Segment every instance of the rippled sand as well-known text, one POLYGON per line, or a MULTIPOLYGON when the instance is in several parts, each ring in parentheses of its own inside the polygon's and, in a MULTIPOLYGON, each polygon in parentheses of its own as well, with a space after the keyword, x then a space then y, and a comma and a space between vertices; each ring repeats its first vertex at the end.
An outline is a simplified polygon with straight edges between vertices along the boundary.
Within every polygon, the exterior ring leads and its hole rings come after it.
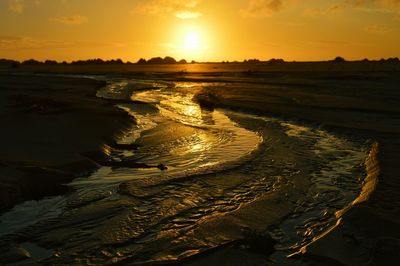
POLYGON ((217 108, 213 110, 202 109, 194 99, 195 93, 206 88, 230 89, 234 87, 229 83, 160 81, 127 79, 108 79, 108 86, 101 89, 97 95, 111 100, 136 119, 136 124, 122 134, 117 142, 128 144, 133 142, 139 145, 139 150, 121 150, 108 147, 106 152, 116 161, 133 160, 151 165, 164 164, 169 168, 163 171, 157 168, 139 169, 104 166, 87 178, 79 178, 69 184, 75 191, 69 194, 40 201, 23 203, 2 216, 1 240, 18 243, 37 255, 33 258, 49 263, 104 264, 117 262, 135 264, 179 261, 212 250, 223 253, 233 249, 257 262, 266 262, 269 253, 259 246, 274 247, 286 255, 296 251, 337 222, 336 212, 342 210, 358 197, 366 174, 364 164, 372 144, 365 139, 339 135, 308 124, 282 119, 217 108), (21 219, 22 213, 31 219, 21 219), (35 252, 33 246, 42 248, 35 252))

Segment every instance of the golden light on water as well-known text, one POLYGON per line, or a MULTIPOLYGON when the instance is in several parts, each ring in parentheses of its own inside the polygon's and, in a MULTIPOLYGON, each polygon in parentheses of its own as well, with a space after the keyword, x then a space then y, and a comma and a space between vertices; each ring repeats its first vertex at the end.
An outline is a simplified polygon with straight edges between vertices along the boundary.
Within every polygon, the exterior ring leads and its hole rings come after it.
POLYGON ((185 109, 183 111, 185 115, 191 118, 201 119, 201 110, 199 106, 191 105, 187 106, 185 106, 185 109))

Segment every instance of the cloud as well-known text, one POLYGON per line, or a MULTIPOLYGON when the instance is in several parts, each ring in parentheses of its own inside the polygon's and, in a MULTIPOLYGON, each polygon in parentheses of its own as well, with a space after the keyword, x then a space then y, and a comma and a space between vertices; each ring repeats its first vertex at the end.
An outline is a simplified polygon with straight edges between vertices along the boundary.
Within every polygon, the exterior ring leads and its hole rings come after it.
POLYGON ((400 5, 400 0, 351 0, 351 3, 352 1, 354 5, 359 6, 365 5, 371 3, 379 4, 383 5, 392 6, 396 6, 400 5))
POLYGON ((184 19, 192 19, 197 18, 201 16, 201 13, 197 12, 188 11, 182 10, 184 11, 179 11, 175 13, 175 15, 177 18, 184 19))
POLYGON ((30 37, 8 36, 0 36, 0 50, 15 50, 19 51, 22 50, 26 50, 39 49, 37 50, 46 49, 58 49, 77 48, 110 47, 121 47, 126 45, 122 43, 110 42, 99 42, 77 41, 56 40, 38 39, 30 37))
POLYGON ((202 0, 153 0, 137 5, 130 13, 143 13, 153 15, 159 15, 163 16, 167 15, 172 14, 178 18, 183 19, 191 19, 198 18, 202 14, 196 10, 201 1, 202 0))
POLYGON ((338 13, 342 11, 346 8, 346 6, 340 3, 337 3, 325 8, 308 8, 304 10, 302 15, 306 17, 324 16, 328 15, 332 15, 338 13))
POLYGON ((283 1, 281 0, 250 0, 247 8, 240 11, 243 16, 248 17, 261 17, 270 16, 279 11, 282 10, 283 6, 283 1))
POLYGON ((307 17, 322 16, 332 15, 343 11, 347 9, 351 9, 356 10, 362 12, 391 14, 389 13, 398 13, 400 10, 400 0, 339 0, 330 6, 322 8, 320 7, 311 7, 304 10, 303 15, 307 17))
POLYGON ((61 48, 73 46, 76 44, 73 42, 60 41, 48 40, 44 40, 36 39, 28 37, 6 36, 0 36, 0 50, 20 50, 27 49, 60 48, 61 48))
POLYGON ((84 16, 78 15, 74 15, 72 16, 63 16, 51 18, 49 19, 50 21, 62 24, 69 25, 76 25, 83 24, 88 22, 88 18, 84 16))
MULTIPOLYGON (((393 11, 400 11, 400 0, 348 0, 346 1, 354 6, 354 7, 363 8, 372 6, 373 7, 377 7, 379 8, 375 10, 382 10, 382 8, 393 11)), ((371 9, 374 10, 376 9, 371 9)))
POLYGON ((22 0, 9 0, 8 3, 8 10, 12 11, 12 12, 20 14, 23 13, 23 12, 25 8, 25 2, 22 0))
POLYGON ((371 25, 366 27, 365 30, 366 31, 371 33, 384 34, 388 32, 389 30, 390 32, 390 28, 384 25, 380 25, 376 24, 375 25, 371 25))

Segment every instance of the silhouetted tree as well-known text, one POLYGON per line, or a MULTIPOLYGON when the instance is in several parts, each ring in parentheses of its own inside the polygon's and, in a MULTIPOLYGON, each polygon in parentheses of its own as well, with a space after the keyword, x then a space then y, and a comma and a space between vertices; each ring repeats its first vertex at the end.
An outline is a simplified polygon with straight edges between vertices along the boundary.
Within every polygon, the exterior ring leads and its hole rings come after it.
POLYGON ((103 60, 99 58, 96 59, 88 60, 89 62, 87 63, 91 63, 100 65, 105 63, 104 60, 103 60))
POLYGON ((20 62, 14 60, 6 59, 0 59, 0 65, 3 65, 8 66, 12 68, 19 68, 20 64, 20 62))
POLYGON ((138 64, 145 64, 147 62, 144 58, 140 58, 137 63, 138 64))
POLYGON ((338 63, 342 62, 346 62, 346 60, 342 57, 339 56, 335 58, 332 62, 338 63))
POLYGON ((187 61, 184 59, 182 59, 177 63, 182 64, 187 64, 187 61))
POLYGON ((277 59, 273 58, 271 59, 267 62, 269 65, 273 65, 280 64, 286 62, 282 59, 277 59))
POLYGON ((38 65, 42 64, 42 62, 32 59, 28 59, 30 60, 26 60, 21 63, 24 65, 38 65))
POLYGON ((386 60, 387 62, 396 63, 400 62, 399 58, 395 57, 393 58, 389 58, 386 60))
POLYGON ((147 61, 147 63, 152 64, 161 64, 163 63, 163 59, 160 57, 154 57, 150 59, 147 61))
POLYGON ((154 57, 150 59, 147 61, 141 59, 137 62, 143 63, 152 64, 175 64, 178 62, 175 59, 169 56, 166 56, 164 59, 160 57, 154 57))
POLYGON ((44 63, 44 64, 49 65, 57 65, 58 64, 57 61, 53 60, 46 60, 44 63))
POLYGON ((247 59, 249 60, 244 60, 244 63, 258 63, 261 61, 257 59, 247 59))
POLYGON ((163 63, 166 64, 173 64, 177 63, 175 59, 169 56, 167 56, 163 59, 163 63))

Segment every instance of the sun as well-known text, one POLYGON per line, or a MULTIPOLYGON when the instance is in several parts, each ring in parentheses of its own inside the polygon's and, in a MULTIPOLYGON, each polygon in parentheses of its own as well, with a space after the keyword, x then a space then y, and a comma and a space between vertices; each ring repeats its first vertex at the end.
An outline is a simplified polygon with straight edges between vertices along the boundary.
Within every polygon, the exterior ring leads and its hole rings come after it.
POLYGON ((182 32, 181 39, 181 50, 180 52, 184 58, 190 59, 198 59, 204 54, 206 47, 205 41, 205 37, 202 30, 195 28, 190 28, 182 32))
POLYGON ((190 31, 191 32, 187 32, 184 36, 184 39, 183 46, 185 50, 190 51, 198 51, 201 45, 200 38, 200 36, 198 32, 190 31))
POLYGON ((181 24, 171 27, 171 32, 169 36, 171 39, 169 47, 167 52, 172 55, 179 58, 183 58, 189 61, 193 60, 198 61, 204 60, 205 55, 207 55, 209 50, 210 45, 209 43, 210 37, 210 33, 208 29, 207 25, 201 24, 181 24))

